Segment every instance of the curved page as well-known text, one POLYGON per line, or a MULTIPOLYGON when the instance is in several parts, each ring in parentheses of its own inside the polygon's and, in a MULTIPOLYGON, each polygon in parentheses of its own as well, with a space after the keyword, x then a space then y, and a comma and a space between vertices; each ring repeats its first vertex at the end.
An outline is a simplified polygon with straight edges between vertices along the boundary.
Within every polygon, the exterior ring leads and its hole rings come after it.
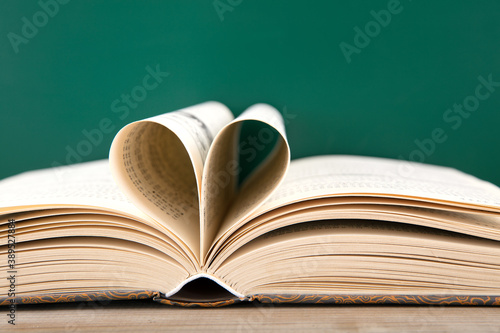
POLYGON ((283 180, 290 161, 290 152, 281 115, 277 110, 267 104, 258 104, 251 107, 235 120, 222 129, 215 139, 209 151, 202 179, 201 211, 201 258, 206 258, 209 250, 217 236, 235 226, 259 207, 273 192, 283 180), (242 135, 245 124, 253 126, 247 135, 242 135))
POLYGON ((421 200, 443 204, 495 212, 500 212, 500 188, 490 183, 452 168, 388 159, 384 158, 354 156, 332 155, 330 156, 318 156, 299 159, 292 162, 288 173, 282 185, 264 205, 261 211, 268 211, 277 207, 310 198, 357 195, 388 197, 421 200))
POLYGON ((232 113, 223 105, 216 102, 208 102, 177 111, 129 124, 118 133, 112 144, 110 152, 110 162, 112 173, 120 188, 138 208, 169 228, 174 233, 191 249, 197 258, 199 253, 199 195, 203 165, 210 145, 217 132, 226 124, 232 120, 232 113))
POLYGON ((147 220, 151 220, 135 207, 121 192, 113 181, 107 160, 101 160, 71 165, 25 172, 0 181, 0 214, 14 213, 39 209, 58 208, 93 208, 101 211, 105 210, 119 214, 126 214, 133 217, 147 220))

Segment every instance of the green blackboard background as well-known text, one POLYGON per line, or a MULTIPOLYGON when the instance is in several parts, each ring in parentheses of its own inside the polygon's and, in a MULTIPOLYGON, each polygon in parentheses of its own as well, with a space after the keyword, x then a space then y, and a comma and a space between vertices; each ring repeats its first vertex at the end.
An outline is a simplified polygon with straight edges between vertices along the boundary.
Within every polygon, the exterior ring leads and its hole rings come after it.
POLYGON ((355 27, 361 28, 374 19, 370 12, 386 9, 389 1, 279 1, 219 0, 228 10, 219 17, 213 1, 70 1, 59 8, 27 43, 19 44, 17 54, 9 39, 10 33, 21 35, 25 16, 28 21, 43 20, 38 1, 1 0, 0 5, 0 178, 26 170, 66 163, 67 147, 74 148, 85 138, 83 131, 98 128, 101 119, 110 118, 113 128, 82 160, 106 158, 114 133, 128 122, 209 100, 222 101, 237 115, 253 103, 264 102, 272 104, 287 116, 287 129, 294 158, 318 154, 349 154, 405 158, 418 148, 415 141, 428 139, 435 128, 442 128, 448 138, 424 158, 427 163, 452 166, 500 185, 500 88, 483 101, 476 110, 455 129, 442 118, 446 110, 474 94, 480 75, 500 82, 500 1, 446 1, 400 0, 401 13, 392 15, 390 22, 347 62, 339 46, 341 42, 354 44, 355 27), (113 101, 142 83, 147 66, 158 66, 170 75, 123 119, 110 108, 113 101))

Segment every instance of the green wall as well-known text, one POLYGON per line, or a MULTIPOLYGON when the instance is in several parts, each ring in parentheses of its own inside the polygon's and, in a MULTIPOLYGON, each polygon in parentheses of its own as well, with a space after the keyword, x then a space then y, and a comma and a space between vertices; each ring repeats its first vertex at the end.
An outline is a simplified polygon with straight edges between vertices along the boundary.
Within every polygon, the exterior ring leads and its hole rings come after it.
POLYGON ((269 102, 285 114, 293 158, 319 154, 352 154, 423 160, 428 163, 452 166, 500 185, 500 82, 500 1, 425 1, 421 0, 381 1, 256 1, 244 0, 190 1, 94 1, 62 0, 54 6, 54 0, 31 1, 1 0, 0 5, 0 178, 26 170, 67 163, 68 150, 82 149, 81 160, 106 158, 113 135, 126 123, 208 100, 217 100, 228 105, 236 115, 255 102, 269 102), (162 73, 156 81, 146 81, 149 90, 140 89, 147 74, 158 69, 162 73), (85 133, 94 133, 94 144, 84 147, 85 133), (138 98, 128 106, 121 96, 132 93, 138 98), (455 104, 464 104, 467 108, 453 110, 455 104), (485 87, 483 81, 494 80, 485 87))

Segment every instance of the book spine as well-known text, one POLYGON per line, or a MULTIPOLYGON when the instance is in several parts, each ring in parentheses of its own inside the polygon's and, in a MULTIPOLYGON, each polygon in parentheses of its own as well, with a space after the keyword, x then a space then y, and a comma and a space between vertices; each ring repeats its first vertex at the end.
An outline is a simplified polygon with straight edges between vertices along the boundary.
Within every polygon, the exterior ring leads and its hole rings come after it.
POLYGON ((44 294, 32 296, 23 296, 14 298, 0 297, 0 306, 9 306, 13 303, 20 304, 56 303, 73 302, 103 302, 117 300, 131 300, 152 299, 161 304, 186 307, 221 307, 239 303, 253 301, 265 304, 325 304, 348 305, 373 305, 377 304, 398 305, 434 305, 457 306, 500 306, 500 296, 466 295, 429 295, 425 296, 419 295, 328 295, 324 294, 310 295, 284 294, 280 295, 260 294, 249 297, 235 297, 231 299, 205 302, 185 302, 166 298, 158 292, 145 290, 133 291, 117 291, 94 291, 78 293, 62 293, 44 294))
POLYGON ((493 296, 471 295, 467 296, 461 295, 428 295, 424 296, 420 295, 328 295, 324 294, 310 295, 300 295, 296 294, 280 295, 261 294, 255 295, 251 299, 263 303, 273 303, 277 304, 282 303, 309 304, 335 304, 358 305, 381 304, 406 305, 463 305, 470 306, 474 305, 483 306, 500 306, 500 296, 493 296))
POLYGON ((150 299, 158 296, 160 292, 144 290, 133 291, 113 290, 108 291, 94 291, 75 293, 57 293, 43 294, 31 296, 21 296, 13 298, 9 297, 0 297, 0 306, 10 306, 13 304, 27 304, 50 303, 81 302, 98 301, 103 302, 115 300, 131 300, 150 299))
POLYGON ((186 302, 160 297, 156 297, 152 299, 159 303, 167 305, 176 306, 195 308, 211 308, 222 307, 231 305, 248 301, 250 301, 250 298, 235 298, 224 300, 209 302, 186 302))

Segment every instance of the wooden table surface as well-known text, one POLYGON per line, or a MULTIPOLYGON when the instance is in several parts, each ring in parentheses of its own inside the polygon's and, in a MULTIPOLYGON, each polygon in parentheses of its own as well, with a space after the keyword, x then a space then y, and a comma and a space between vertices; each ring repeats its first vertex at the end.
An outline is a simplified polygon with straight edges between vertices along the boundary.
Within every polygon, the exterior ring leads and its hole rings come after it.
MULTIPOLYGON (((77 303, 17 306, 15 331, 62 332, 112 331, 158 331, 162 330, 183 331, 231 331, 244 332, 277 330, 296 331, 306 331, 312 329, 319 331, 380 332, 424 332, 433 331, 474 332, 500 332, 500 308, 486 307, 404 306, 296 306, 244 304, 224 308, 194 309, 171 307, 147 301, 112 302, 107 304, 91 303, 77 303)), ((7 310, 4 306, 0 324, 0 331, 13 331, 13 326, 8 324, 7 310)))

